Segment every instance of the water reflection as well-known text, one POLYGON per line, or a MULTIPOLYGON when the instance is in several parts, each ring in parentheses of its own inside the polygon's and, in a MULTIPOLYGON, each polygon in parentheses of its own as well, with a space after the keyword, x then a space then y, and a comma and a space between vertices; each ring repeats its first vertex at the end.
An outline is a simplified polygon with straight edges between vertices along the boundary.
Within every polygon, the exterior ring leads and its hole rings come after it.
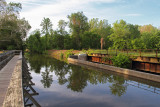
POLYGON ((71 66, 72 72, 70 72, 70 76, 69 74, 67 81, 68 79, 68 83, 67 88, 71 89, 73 91, 82 92, 83 90, 87 85, 87 81, 89 78, 89 72, 85 72, 87 71, 81 69, 80 67, 76 66, 71 66))
POLYGON ((107 71, 95 68, 82 65, 79 66, 66 63, 49 57, 50 56, 34 55, 29 55, 31 56, 26 56, 32 72, 33 78, 36 84, 35 89, 40 92, 38 97, 35 99, 39 100, 39 103, 44 106, 55 107, 79 107, 86 106, 91 107, 89 106, 95 107, 99 106, 104 107, 108 106, 111 107, 119 106, 128 107, 128 106, 133 107, 139 107, 143 106, 148 107, 159 107, 159 101, 156 99, 160 99, 160 84, 152 81, 148 81, 143 79, 137 78, 134 77, 116 73, 111 71, 107 71))
POLYGON ((125 92, 126 94, 127 85, 125 85, 125 79, 121 77, 115 76, 114 75, 112 79, 114 80, 111 80, 112 85, 110 86, 109 86, 111 91, 113 95, 122 96, 125 92))
POLYGON ((51 85, 53 81, 53 75, 50 75, 50 71, 49 73, 48 68, 45 68, 45 72, 42 72, 41 74, 42 78, 41 83, 43 84, 44 88, 49 88, 51 85))
POLYGON ((49 74, 52 72, 54 72, 58 79, 57 79, 59 84, 61 85, 66 84, 67 88, 73 90, 71 91, 79 92, 83 92, 83 90, 88 84, 89 83, 95 85, 99 84, 99 83, 103 84, 108 83, 106 82, 112 83, 109 87, 112 94, 116 96, 121 96, 125 93, 127 89, 127 85, 125 85, 125 81, 128 81, 122 77, 109 74, 108 73, 98 72, 94 70, 89 70, 84 68, 80 66, 73 65, 69 65, 66 63, 51 58, 47 56, 35 55, 30 55, 32 56, 27 56, 29 64, 30 64, 32 70, 33 70, 37 73, 41 73, 42 78, 41 83, 43 84, 44 88, 49 88, 51 85, 53 81, 53 75, 49 74), (45 72, 44 70, 42 73, 41 68, 45 68, 45 72))

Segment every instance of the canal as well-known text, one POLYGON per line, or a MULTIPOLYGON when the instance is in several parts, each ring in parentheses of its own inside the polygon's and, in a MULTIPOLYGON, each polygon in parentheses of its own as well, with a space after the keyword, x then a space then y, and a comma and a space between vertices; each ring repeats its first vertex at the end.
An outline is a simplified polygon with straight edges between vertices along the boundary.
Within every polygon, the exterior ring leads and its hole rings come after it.
POLYGON ((94 68, 86 67, 82 65, 76 65, 68 64, 62 61, 52 58, 48 56, 35 55, 26 56, 27 61, 31 71, 30 71, 33 78, 32 80, 35 84, 34 89, 40 94, 34 97, 37 101, 42 107, 160 107, 160 84, 150 81, 124 75, 111 72, 112 71, 106 71, 99 69, 94 68))

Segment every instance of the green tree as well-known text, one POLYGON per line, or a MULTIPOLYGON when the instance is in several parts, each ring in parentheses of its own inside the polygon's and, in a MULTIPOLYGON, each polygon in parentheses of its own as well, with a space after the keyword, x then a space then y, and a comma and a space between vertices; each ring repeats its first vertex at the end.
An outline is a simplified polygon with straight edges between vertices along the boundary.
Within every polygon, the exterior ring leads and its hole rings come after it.
POLYGON ((45 34, 45 51, 48 47, 48 41, 49 43, 48 39, 49 37, 47 36, 50 36, 49 31, 52 30, 52 25, 53 27, 51 20, 48 18, 43 18, 42 22, 41 22, 40 26, 42 26, 42 33, 45 34))
POLYGON ((132 45, 133 49, 146 49, 146 46, 144 42, 141 38, 137 38, 133 40, 132 41, 132 45))
POLYGON ((63 20, 59 20, 58 24, 59 30, 59 31, 63 36, 67 34, 67 32, 65 30, 66 25, 67 27, 67 22, 66 22, 63 20))
POLYGON ((54 43, 54 47, 57 49, 63 49, 64 47, 64 36, 62 35, 61 34, 59 31, 54 31, 54 37, 53 41, 54 43))
MULTIPOLYGON (((112 25, 108 24, 108 21, 104 19, 105 20, 100 20, 100 22, 98 18, 94 18, 90 20, 89 23, 89 27, 90 27, 89 31, 94 32, 96 34, 100 35, 101 38, 103 38, 103 45, 101 45, 105 47, 103 48, 110 48, 108 47, 112 45, 112 43, 109 39, 109 34, 110 36, 112 32, 111 31, 111 26, 112 25)), ((100 39, 99 42, 101 42, 100 39)))
POLYGON ((144 43, 146 48, 149 49, 155 49, 159 48, 158 43, 159 45, 160 37, 160 36, 155 35, 153 32, 151 33, 144 32, 146 33, 142 33, 141 36, 141 41, 143 41, 143 43, 144 43))
POLYGON ((23 41, 23 40, 26 36, 28 32, 31 27, 28 22, 24 18, 22 19, 19 18, 19 12, 22 8, 21 4, 19 3, 9 3, 7 4, 5 0, 2 0, 0 3, 0 42, 1 40, 0 44, 0 48, 5 49, 7 49, 7 47, 13 47, 13 49, 22 49, 23 41))
POLYGON ((138 30, 138 26, 136 25, 128 24, 123 20, 119 20, 121 21, 116 21, 113 25, 113 29, 112 27, 113 32, 110 36, 110 40, 112 40, 113 44, 113 48, 116 49, 132 49, 132 46, 131 41, 136 38, 139 37, 140 34, 138 30))
POLYGON ((88 22, 88 18, 82 13, 84 12, 76 12, 78 13, 73 13, 70 15, 68 15, 69 23, 69 27, 72 34, 73 41, 72 41, 74 45, 75 50, 76 49, 78 49, 82 48, 81 45, 82 45, 81 42, 81 35, 86 31, 88 31, 89 27, 88 22))
POLYGON ((94 49, 98 49, 100 46, 100 39, 101 37, 97 34, 93 32, 85 31, 87 32, 84 32, 83 36, 82 34, 82 45, 83 49, 90 49, 88 48, 94 49))
POLYGON ((64 38, 64 49, 72 49, 73 45, 72 41, 73 41, 70 35, 68 34, 69 35, 65 35, 64 38))
POLYGON ((44 51, 44 47, 42 46, 44 46, 43 42, 40 41, 42 41, 40 36, 40 32, 41 31, 37 30, 35 31, 31 34, 27 40, 27 48, 33 53, 42 53, 44 51))

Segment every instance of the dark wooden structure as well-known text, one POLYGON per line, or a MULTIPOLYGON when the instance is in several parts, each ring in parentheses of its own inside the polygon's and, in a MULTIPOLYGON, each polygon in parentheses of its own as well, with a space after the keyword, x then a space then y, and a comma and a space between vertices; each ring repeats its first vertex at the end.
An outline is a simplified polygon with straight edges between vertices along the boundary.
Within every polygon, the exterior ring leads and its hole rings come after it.
POLYGON ((41 107, 37 101, 33 98, 33 96, 38 95, 40 94, 36 92, 32 86, 35 85, 31 80, 32 78, 30 75, 29 69, 27 64, 26 63, 25 57, 24 59, 23 57, 22 64, 22 75, 23 81, 22 85, 23 83, 23 88, 24 100, 24 104, 26 107, 31 106, 33 105, 33 102, 36 107, 41 107), (29 101, 29 99, 32 103, 28 103, 29 101))
MULTIPOLYGON (((149 72, 151 73, 160 74, 160 58, 158 57, 151 57, 139 56, 133 59, 131 59, 132 61, 132 69, 143 71, 149 72)), ((112 56, 108 54, 94 53, 90 55, 88 55, 88 60, 93 62, 100 63, 104 64, 113 65, 113 64, 111 60, 112 56)))

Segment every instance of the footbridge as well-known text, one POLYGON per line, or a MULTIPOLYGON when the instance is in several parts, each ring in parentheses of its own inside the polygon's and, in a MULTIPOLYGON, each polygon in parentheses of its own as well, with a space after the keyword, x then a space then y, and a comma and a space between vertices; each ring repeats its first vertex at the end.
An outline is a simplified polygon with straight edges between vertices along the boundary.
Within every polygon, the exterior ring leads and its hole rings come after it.
POLYGON ((34 90, 35 89, 31 86, 36 85, 32 82, 32 78, 30 75, 29 69, 26 63, 26 61, 22 54, 22 51, 20 50, 15 50, 6 52, 0 54, 0 107, 23 107, 35 105, 35 106, 40 107, 40 106, 37 102, 33 97, 34 96, 39 94, 34 90))

